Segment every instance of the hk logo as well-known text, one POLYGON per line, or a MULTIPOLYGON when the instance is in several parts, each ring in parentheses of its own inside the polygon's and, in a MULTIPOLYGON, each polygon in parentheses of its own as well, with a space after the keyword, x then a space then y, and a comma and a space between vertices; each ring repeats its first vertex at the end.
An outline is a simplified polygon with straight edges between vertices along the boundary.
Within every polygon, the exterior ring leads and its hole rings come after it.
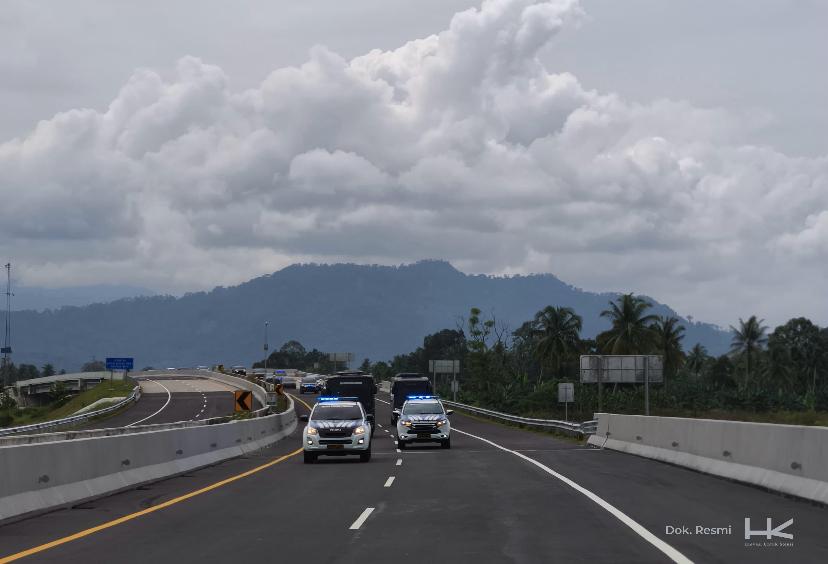
POLYGON ((793 524, 794 520, 793 518, 775 527, 772 524, 772 520, 769 516, 766 521, 766 529, 762 530, 751 530, 751 523, 750 518, 745 518, 745 540, 749 540, 752 536, 764 536, 768 541, 773 537, 778 537, 788 539, 793 539, 793 534, 782 532, 791 525, 793 524))

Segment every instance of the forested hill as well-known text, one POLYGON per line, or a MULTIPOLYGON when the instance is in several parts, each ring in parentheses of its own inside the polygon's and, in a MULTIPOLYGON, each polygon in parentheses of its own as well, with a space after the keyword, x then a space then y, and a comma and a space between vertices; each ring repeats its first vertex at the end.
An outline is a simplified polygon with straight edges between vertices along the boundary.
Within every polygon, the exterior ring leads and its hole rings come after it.
MULTIPOLYGON (((262 358, 264 321, 268 320, 271 349, 292 338, 323 351, 353 351, 359 359, 385 360, 416 348, 426 334, 445 328, 455 328, 473 305, 493 314, 513 330, 546 305, 572 306, 584 319, 583 337, 592 337, 609 325, 599 314, 617 294, 598 294, 581 291, 550 275, 499 277, 463 274, 443 261, 425 261, 399 267, 349 265, 295 265, 237 286, 190 294, 179 298, 160 296, 124 299, 108 303, 39 312, 14 312, 14 361, 41 365, 47 361, 71 371, 93 357, 134 356, 138 366, 168 367, 218 363, 249 364, 262 358)), ((686 328, 685 349, 700 341, 713 354, 723 353, 730 336, 713 326, 682 321, 686 328)), ((654 313, 676 315, 667 306, 655 304, 654 313)))

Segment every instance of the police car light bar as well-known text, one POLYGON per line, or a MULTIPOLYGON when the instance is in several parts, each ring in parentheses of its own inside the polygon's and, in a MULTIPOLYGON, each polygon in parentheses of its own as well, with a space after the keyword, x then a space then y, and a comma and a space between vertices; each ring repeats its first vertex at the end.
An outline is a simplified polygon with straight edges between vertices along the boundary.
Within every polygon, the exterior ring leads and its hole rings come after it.
POLYGON ((320 402, 345 401, 358 401, 358 398, 354 397, 329 397, 319 397, 318 400, 320 402))
POLYGON ((438 399, 438 396, 432 395, 411 395, 407 396, 407 399, 438 399))

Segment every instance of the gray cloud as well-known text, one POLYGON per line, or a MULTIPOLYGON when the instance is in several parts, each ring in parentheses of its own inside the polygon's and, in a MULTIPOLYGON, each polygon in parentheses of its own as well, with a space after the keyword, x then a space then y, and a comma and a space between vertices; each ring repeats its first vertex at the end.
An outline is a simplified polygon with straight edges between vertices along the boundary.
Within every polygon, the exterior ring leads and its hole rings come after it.
POLYGON ((738 143, 753 126, 750 115, 663 99, 644 104, 584 88, 573 74, 551 72, 543 61, 552 40, 584 19, 583 11, 576 0, 488 0, 479 8, 457 13, 446 30, 390 50, 375 50, 350 59, 318 46, 304 64, 276 69, 256 87, 237 91, 222 69, 193 57, 181 58, 172 77, 147 68, 135 72, 104 110, 69 110, 41 123, 25 137, 0 145, 1 248, 20 264, 27 284, 129 281, 164 290, 183 291, 236 282, 302 260, 394 263, 424 258, 443 257, 472 272, 507 273, 549 271, 589 289, 627 289, 648 293, 698 317, 725 323, 754 312, 775 320, 802 313, 828 323, 828 306, 817 298, 828 248, 828 158, 791 157, 770 148, 738 143))

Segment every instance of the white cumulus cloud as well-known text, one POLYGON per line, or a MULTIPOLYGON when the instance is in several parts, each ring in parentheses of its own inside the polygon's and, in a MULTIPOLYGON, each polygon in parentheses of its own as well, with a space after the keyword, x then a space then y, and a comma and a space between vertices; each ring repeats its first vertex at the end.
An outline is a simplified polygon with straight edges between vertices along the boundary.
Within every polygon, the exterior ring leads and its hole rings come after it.
POLYGON ((181 291, 237 282, 300 260, 399 263, 424 258, 444 258, 469 271, 499 273, 550 271, 584 288, 644 291, 688 314, 724 324, 753 313, 778 321, 800 314, 828 323, 828 306, 818 292, 828 273, 828 158, 793 158, 771 148, 740 144, 741 133, 754 127, 750 116, 666 99, 644 105, 585 88, 573 74, 548 71, 539 56, 564 28, 577 26, 584 14, 577 0, 486 0, 481 7, 456 14, 446 30, 389 51, 375 50, 349 60, 320 45, 301 66, 276 69, 255 88, 234 92, 223 70, 193 57, 182 58, 171 78, 150 69, 137 70, 104 111, 75 108, 38 123, 27 136, 0 143, 0 249, 18 264, 27 283, 48 284, 131 281, 164 290, 181 291))

